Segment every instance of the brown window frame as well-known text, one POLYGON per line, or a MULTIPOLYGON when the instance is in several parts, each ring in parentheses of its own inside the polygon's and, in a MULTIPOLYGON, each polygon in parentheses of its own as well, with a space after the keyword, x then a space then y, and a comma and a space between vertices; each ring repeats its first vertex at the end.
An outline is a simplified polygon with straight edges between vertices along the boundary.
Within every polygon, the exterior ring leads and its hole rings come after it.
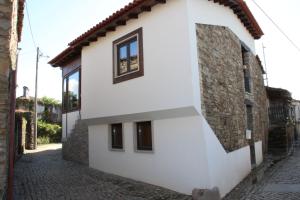
POLYGON ((124 36, 114 41, 113 42, 113 84, 119 83, 125 81, 143 76, 144 74, 144 68, 143 47, 143 32, 142 28, 140 28, 136 30, 131 32, 124 36), (129 47, 131 43, 136 40, 137 41, 137 45, 138 49, 137 53, 138 59, 138 69, 136 70, 131 70, 130 67, 130 51, 128 47, 129 47), (120 53, 119 52, 119 48, 126 46, 127 50, 127 72, 121 74, 120 72, 119 57, 120 53))
POLYGON ((67 113, 77 111, 81 109, 81 68, 78 68, 74 70, 63 76, 62 83, 62 111, 63 113, 67 113), (69 101, 69 97, 68 93, 69 89, 69 77, 78 72, 79 74, 79 80, 78 88, 79 86, 78 102, 78 106, 72 109, 69 109, 69 104, 68 106, 69 101), (67 80, 66 84, 67 98, 66 96, 67 102, 65 101, 64 92, 64 81, 67 80))
POLYGON ((152 122, 150 121, 143 121, 141 122, 136 122, 136 150, 139 151, 153 151, 153 139, 152 126, 152 122), (150 140, 150 146, 149 144, 145 144, 145 140, 147 140, 147 139, 150 140), (146 136, 147 138, 146 137, 145 139, 145 135, 143 135, 149 133, 150 133, 150 136, 146 136), (142 129, 139 128, 142 126, 142 129), (147 129, 149 130, 144 130, 147 129))
POLYGON ((123 124, 121 123, 114 123, 116 124, 111 124, 110 127, 110 139, 111 137, 110 144, 110 148, 114 150, 114 149, 118 150, 122 150, 124 149, 123 134, 123 124), (113 144, 119 139, 114 139, 117 137, 121 137, 121 144, 113 144), (117 129, 114 129, 115 128, 117 129))

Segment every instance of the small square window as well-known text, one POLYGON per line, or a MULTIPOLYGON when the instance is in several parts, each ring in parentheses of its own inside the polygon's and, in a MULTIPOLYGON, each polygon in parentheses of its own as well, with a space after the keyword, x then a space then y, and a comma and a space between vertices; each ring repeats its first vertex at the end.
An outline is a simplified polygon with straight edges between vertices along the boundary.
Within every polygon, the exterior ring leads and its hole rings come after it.
POLYGON ((114 149, 123 149, 123 141, 122 124, 120 123, 116 124, 111 124, 111 148, 114 149))
POLYGON ((137 122, 136 125, 136 130, 137 138, 136 136, 137 142, 137 150, 142 150, 151 151, 153 150, 152 145, 152 134, 151 125, 151 121, 147 121, 145 122, 137 122))
POLYGON ((113 42, 113 69, 113 83, 117 83, 131 79, 139 77, 144 75, 143 62, 143 48, 142 27, 136 30, 113 42))

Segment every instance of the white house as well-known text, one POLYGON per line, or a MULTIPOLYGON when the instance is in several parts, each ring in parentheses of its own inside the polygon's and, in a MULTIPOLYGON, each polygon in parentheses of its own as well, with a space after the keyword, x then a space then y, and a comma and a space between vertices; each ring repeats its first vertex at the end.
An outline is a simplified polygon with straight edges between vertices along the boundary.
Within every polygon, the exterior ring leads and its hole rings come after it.
POLYGON ((190 194, 193 188, 206 188, 219 187, 223 197, 251 171, 251 165, 262 163, 263 128, 259 131, 252 131, 252 143, 246 140, 246 122, 261 123, 256 118, 256 108, 261 108, 256 96, 256 86, 263 83, 260 69, 255 69, 258 65, 254 55, 255 51, 254 40, 264 35, 244 1, 240 0, 135 0, 86 32, 70 43, 68 48, 50 61, 51 66, 62 68, 64 94, 63 133, 64 141, 70 140, 76 123, 82 122, 88 125, 88 162, 90 167, 106 172, 161 186, 183 193, 190 194), (218 57, 224 55, 227 60, 222 69, 226 73, 226 63, 233 61, 237 74, 227 78, 222 85, 227 84, 227 79, 237 84, 235 91, 242 92, 240 97, 233 92, 221 93, 216 99, 233 93, 231 97, 241 104, 228 103, 224 108, 233 107, 228 112, 237 113, 237 122, 239 130, 232 129, 235 134, 229 145, 227 137, 222 139, 222 131, 212 128, 215 121, 213 117, 214 113, 225 115, 225 111, 220 114, 208 103, 209 95, 213 100, 214 93, 205 93, 211 88, 202 82, 221 78, 203 74, 205 70, 214 67, 214 63, 204 64, 205 59, 212 56, 211 62, 225 60, 218 57), (250 79, 253 93, 249 90, 244 94, 244 75, 247 67, 251 68, 248 74, 259 73, 250 79), (220 52, 217 47, 210 51, 210 45, 200 46, 209 43, 230 44, 237 48, 237 57, 230 56, 234 48, 220 45, 220 49, 225 48, 225 52, 220 52), (246 107, 244 102, 249 96, 250 100, 246 107), (206 31, 212 31, 213 39, 206 31), (245 52, 250 53, 247 60, 245 52), (244 64, 245 59, 249 64, 244 64), (240 110, 234 108, 240 106, 240 110))

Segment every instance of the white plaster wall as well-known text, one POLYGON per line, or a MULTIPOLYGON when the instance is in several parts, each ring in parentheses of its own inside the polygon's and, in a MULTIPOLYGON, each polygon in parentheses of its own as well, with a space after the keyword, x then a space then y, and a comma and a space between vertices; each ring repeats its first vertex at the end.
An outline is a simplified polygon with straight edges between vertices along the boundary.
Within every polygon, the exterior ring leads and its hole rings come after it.
POLYGON ((123 123, 124 129, 123 128, 125 152, 110 151, 108 144, 108 125, 103 125, 89 126, 89 161, 90 167, 106 172, 161 186, 187 194, 191 194, 193 188, 209 188, 209 182, 206 153, 203 135, 201 132, 201 121, 200 117, 187 117, 183 118, 178 118, 152 121, 154 142, 153 140, 154 153, 143 153, 135 152, 134 147, 134 135, 133 123, 123 123))
POLYGON ((214 133, 204 118, 203 118, 202 122, 203 128, 202 126, 205 139, 206 149, 208 161, 209 176, 210 182, 210 188, 217 186, 220 190, 221 196, 225 196, 229 192, 241 181, 249 174, 251 170, 250 151, 249 146, 239 149, 230 153, 227 153, 222 146, 214 133))
POLYGON ((259 141, 255 143, 255 148, 256 164, 257 166, 261 164, 263 160, 263 152, 262 145, 262 141, 259 141))
POLYGON ((75 111, 73 112, 62 114, 62 139, 63 141, 66 140, 66 137, 69 137, 71 133, 72 129, 74 129, 76 121, 77 120, 81 117, 80 116, 79 111, 75 111))
POLYGON ((118 27, 115 32, 108 33, 106 37, 100 39, 96 42, 91 43, 89 47, 84 47, 82 51, 82 114, 82 119, 97 118, 122 115, 181 108, 189 108, 185 111, 192 116, 191 108, 200 112, 200 99, 195 102, 194 93, 194 86, 192 78, 193 74, 190 61, 190 53, 187 11, 186 0, 168 1, 166 5, 162 4, 153 7, 151 12, 147 12, 140 14, 138 19, 128 21, 127 25, 118 27), (144 76, 113 85, 112 74, 113 61, 112 48, 113 41, 140 27, 143 27, 144 71, 144 76))
POLYGON ((190 21, 192 28, 193 26, 192 34, 196 35, 195 24, 198 23, 225 26, 232 30, 255 54, 255 43, 253 38, 249 32, 241 22, 240 20, 229 7, 226 7, 210 1, 204 0, 186 0, 188 3, 189 23, 190 21))

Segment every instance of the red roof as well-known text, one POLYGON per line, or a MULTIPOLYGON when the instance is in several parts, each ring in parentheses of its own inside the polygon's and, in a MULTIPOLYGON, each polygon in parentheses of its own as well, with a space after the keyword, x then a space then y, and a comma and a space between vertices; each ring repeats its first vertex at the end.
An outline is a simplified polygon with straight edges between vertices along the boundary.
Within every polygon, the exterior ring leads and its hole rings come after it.
MULTIPOLYGON (((114 31, 117 26, 125 25, 127 20, 138 18, 138 14, 144 12, 151 11, 151 7, 159 3, 166 3, 167 0, 133 0, 133 1, 121 9, 111 15, 107 18, 90 29, 84 33, 68 44, 70 46, 54 58, 48 63, 55 67, 63 65, 67 62, 80 54, 83 46, 87 46, 91 42, 96 41, 98 37, 104 37, 108 31, 114 31)), ((232 9, 233 11, 244 25, 252 36, 253 38, 258 39, 263 35, 263 33, 260 27, 246 4, 243 0, 208 0, 218 4, 223 5, 232 9)))

